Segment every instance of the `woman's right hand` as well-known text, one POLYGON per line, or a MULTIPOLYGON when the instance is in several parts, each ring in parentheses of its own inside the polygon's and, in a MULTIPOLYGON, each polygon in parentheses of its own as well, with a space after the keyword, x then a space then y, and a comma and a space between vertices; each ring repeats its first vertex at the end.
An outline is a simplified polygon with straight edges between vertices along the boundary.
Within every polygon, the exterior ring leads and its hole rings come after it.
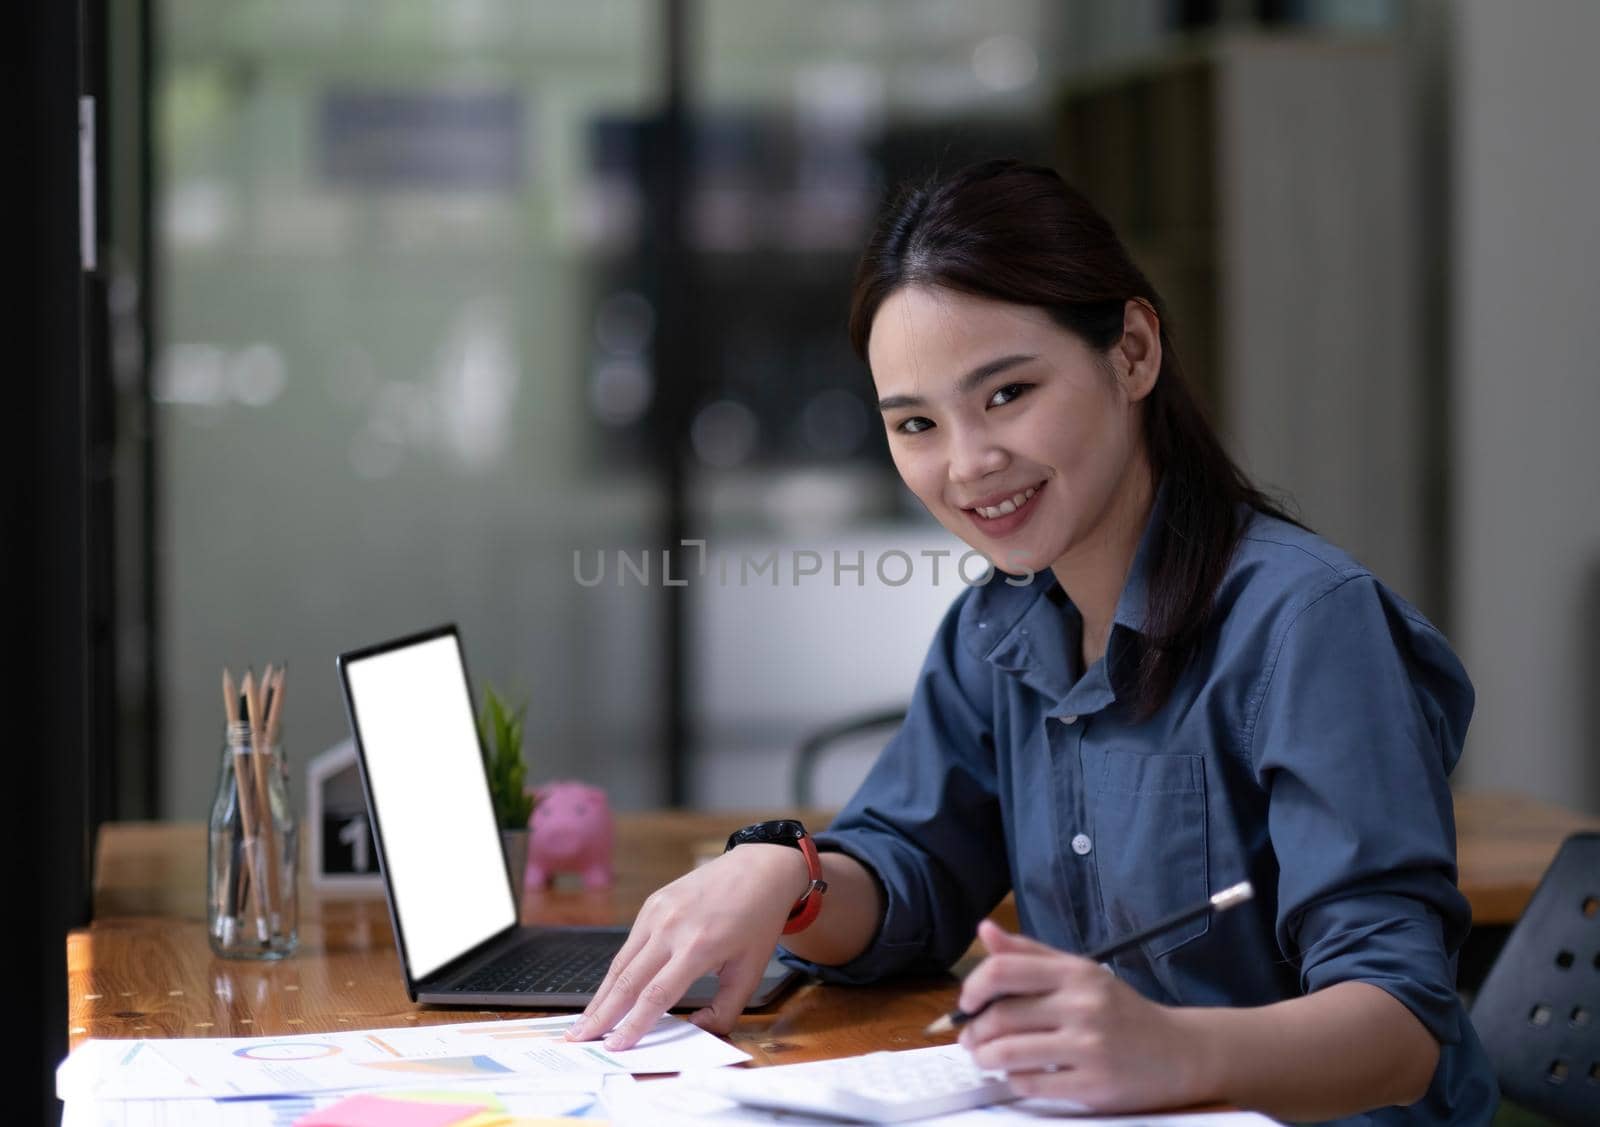
POLYGON ((806 890, 810 878, 802 852, 785 845, 751 843, 737 848, 659 889, 646 900, 595 997, 566 1034, 569 1040, 592 1040, 604 1035, 604 1047, 615 1051, 632 1047, 683 995, 695 980, 714 972, 720 985, 710 1005, 693 1013, 688 1020, 715 1034, 729 1032, 761 979, 793 905, 806 890))

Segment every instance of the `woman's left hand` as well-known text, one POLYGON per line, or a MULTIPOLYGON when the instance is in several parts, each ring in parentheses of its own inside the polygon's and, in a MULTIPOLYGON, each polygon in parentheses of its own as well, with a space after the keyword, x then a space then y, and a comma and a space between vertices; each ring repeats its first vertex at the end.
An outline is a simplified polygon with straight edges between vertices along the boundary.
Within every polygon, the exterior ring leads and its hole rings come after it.
POLYGON ((1002 998, 965 1026, 960 1038, 980 1067, 1005 1071, 1013 1089, 1021 1096, 1071 1100, 1095 1111, 1146 1110, 1205 1102, 1215 1097, 1205 1091, 1198 1045, 1180 1026, 1173 1009, 1151 1002, 1097 963, 1008 932, 991 921, 983 921, 978 933, 990 954, 964 982, 959 999, 961 1010, 971 1013, 996 996, 1002 998))

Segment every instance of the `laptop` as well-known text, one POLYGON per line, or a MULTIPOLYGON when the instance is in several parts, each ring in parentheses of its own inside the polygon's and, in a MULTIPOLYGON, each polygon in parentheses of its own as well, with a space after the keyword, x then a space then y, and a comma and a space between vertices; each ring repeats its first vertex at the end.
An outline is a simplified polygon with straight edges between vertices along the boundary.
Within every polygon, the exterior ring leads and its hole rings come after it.
MULTIPOLYGON (((626 927, 520 926, 518 919, 519 890, 513 888, 494 813, 468 678, 457 628, 448 626, 339 655, 337 662, 396 940, 410 1000, 436 1004, 504 1008, 580 1008, 590 1001, 629 931, 626 927)), ((769 1005, 798 974, 772 958, 747 1009, 769 1005)), ((695 1009, 709 1004, 718 989, 715 976, 696 980, 674 1009, 695 1009)))

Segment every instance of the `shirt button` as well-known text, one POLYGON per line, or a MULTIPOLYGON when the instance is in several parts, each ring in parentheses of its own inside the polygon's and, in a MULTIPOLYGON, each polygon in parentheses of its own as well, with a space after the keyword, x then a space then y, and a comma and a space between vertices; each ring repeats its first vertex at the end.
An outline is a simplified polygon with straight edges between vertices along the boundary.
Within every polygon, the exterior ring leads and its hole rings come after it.
POLYGON ((1072 838, 1070 844, 1073 851, 1078 855, 1083 856, 1089 854, 1092 849, 1092 843, 1090 838, 1086 834, 1079 833, 1072 838))

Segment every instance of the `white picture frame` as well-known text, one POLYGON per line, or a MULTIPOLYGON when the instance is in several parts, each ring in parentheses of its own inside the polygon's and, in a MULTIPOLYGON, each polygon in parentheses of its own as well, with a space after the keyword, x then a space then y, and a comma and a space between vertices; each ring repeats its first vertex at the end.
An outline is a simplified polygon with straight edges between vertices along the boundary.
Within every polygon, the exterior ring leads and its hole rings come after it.
POLYGON ((356 749, 349 738, 311 759, 306 768, 307 805, 306 832, 306 862, 313 888, 326 891, 382 893, 384 887, 359 772, 356 749), (324 832, 331 816, 339 819, 341 836, 349 850, 331 850, 325 847, 324 832), (333 867, 341 864, 347 852, 350 868, 333 867))

